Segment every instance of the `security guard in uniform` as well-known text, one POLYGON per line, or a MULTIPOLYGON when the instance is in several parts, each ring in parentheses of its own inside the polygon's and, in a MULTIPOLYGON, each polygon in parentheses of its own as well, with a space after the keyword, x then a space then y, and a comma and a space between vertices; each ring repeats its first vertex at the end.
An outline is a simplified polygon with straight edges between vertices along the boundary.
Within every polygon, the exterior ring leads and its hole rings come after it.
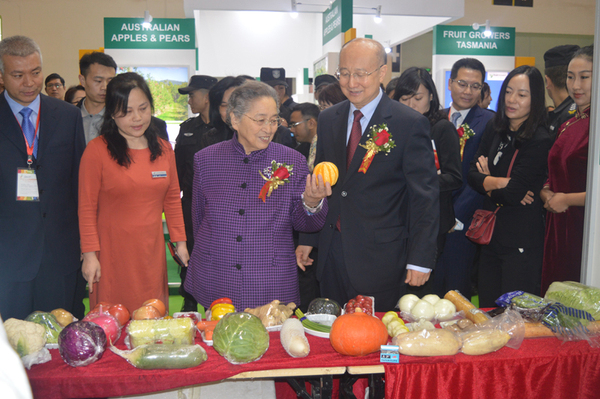
POLYGON ((575 115, 576 109, 576 105, 573 100, 568 94, 566 86, 567 67, 573 55, 580 47, 576 45, 561 45, 549 49, 544 55, 546 88, 550 97, 554 104, 555 109, 548 114, 549 133, 554 141, 559 133, 560 126, 575 115))
MULTIPOLYGON (((188 119, 180 125, 180 131, 176 141, 175 149, 176 163, 180 187, 183 192, 182 204, 187 240, 188 252, 192 253, 194 243, 191 213, 193 174, 193 161, 195 153, 201 149, 201 138, 211 127, 209 119, 209 90, 218 81, 214 77, 202 75, 196 75, 191 77, 188 87, 178 88, 179 93, 189 96, 188 102, 192 113, 200 115, 188 119)), ((184 299, 182 311, 197 311, 197 303, 193 296, 186 292, 183 287, 188 268, 182 267, 180 272, 181 284, 179 291, 184 299)))

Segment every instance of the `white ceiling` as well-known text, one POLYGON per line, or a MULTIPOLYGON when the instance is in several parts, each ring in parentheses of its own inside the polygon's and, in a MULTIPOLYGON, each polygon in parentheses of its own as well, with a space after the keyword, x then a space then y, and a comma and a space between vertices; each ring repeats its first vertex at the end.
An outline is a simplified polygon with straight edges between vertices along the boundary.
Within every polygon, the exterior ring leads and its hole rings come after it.
MULTIPOLYGON (((464 15, 464 0, 353 0, 354 14, 375 14, 375 8, 381 6, 381 15, 447 17, 451 20, 458 19, 464 15)), ((193 11, 199 10, 259 11, 291 12, 292 0, 184 0, 184 10, 187 18, 194 18, 193 11)), ((297 0, 297 12, 302 13, 323 13, 330 5, 330 0, 297 0)))

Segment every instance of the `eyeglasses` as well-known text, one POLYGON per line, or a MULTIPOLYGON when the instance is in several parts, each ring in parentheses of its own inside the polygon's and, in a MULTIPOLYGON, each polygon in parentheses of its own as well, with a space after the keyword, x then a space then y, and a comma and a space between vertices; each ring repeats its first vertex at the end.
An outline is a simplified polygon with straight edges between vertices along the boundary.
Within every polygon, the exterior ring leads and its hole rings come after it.
POLYGON ((268 119, 264 118, 260 119, 255 119, 245 114, 242 114, 247 117, 261 126, 278 127, 280 126, 282 122, 281 118, 268 119))
POLYGON ((303 123, 307 121, 306 120, 302 120, 302 121, 291 124, 288 126, 290 129, 294 128, 303 123))
POLYGON ((481 91, 482 87, 482 85, 478 83, 469 84, 468 82, 462 80, 458 80, 452 79, 452 81, 457 83, 457 84, 461 90, 465 90, 470 87, 473 91, 481 91))
POLYGON ((45 87, 50 88, 54 88, 58 89, 62 87, 64 85, 60 84, 49 84, 45 87))
POLYGON ((381 65, 373 71, 371 72, 360 72, 350 73, 349 71, 345 70, 341 71, 338 69, 335 74, 340 81, 345 80, 343 81, 349 80, 351 76, 356 80, 361 81, 365 80, 367 78, 374 73, 383 67, 385 65, 381 65))

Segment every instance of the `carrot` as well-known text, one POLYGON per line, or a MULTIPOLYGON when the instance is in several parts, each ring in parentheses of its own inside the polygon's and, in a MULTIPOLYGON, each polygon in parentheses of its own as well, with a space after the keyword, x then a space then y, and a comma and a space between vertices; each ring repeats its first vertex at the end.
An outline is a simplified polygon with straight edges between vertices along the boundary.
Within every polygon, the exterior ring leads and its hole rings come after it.
POLYGON ((211 321, 207 320, 203 320, 205 321, 200 321, 196 324, 197 328, 201 331, 206 331, 207 329, 212 327, 213 330, 216 325, 217 325, 218 321, 219 320, 213 320, 211 321))
POLYGON ((207 327, 204 331, 204 336, 206 340, 212 340, 213 337, 214 327, 207 327))
MULTIPOLYGON (((541 323, 537 322, 538 323, 530 322, 525 323, 525 338, 553 337, 556 335, 547 327, 541 323)), ((600 321, 590 322, 587 326, 588 330, 593 333, 600 333, 600 321)))

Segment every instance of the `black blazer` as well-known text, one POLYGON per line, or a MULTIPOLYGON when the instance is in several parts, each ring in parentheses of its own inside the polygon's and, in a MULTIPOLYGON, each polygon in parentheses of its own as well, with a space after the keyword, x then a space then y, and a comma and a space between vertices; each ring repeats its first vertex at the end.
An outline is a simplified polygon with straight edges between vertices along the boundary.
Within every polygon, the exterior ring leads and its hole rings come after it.
MULTIPOLYGON (((3 94, 0 94, 0 280, 18 282, 31 281, 37 274, 42 261, 55 272, 58 280, 80 268, 80 252, 78 222, 78 176, 80 159, 85 147, 81 111, 67 102, 41 94, 39 139, 37 156, 33 165, 37 175, 40 202, 16 202, 16 168, 27 168, 26 146, 22 131, 3 94)), ((46 284, 54 284, 53 280, 46 284)))
MULTIPOLYGON (((471 188, 467 183, 466 177, 468 174, 471 161, 475 155, 482 139, 487 122, 494 117, 494 112, 479 107, 476 104, 469 112, 463 123, 468 124, 471 129, 475 132, 475 136, 466 141, 462 163, 462 170, 463 182, 461 187, 453 193, 455 217, 465 224, 465 232, 468 227, 472 218, 474 211, 481 208, 483 203, 483 197, 471 188)), ((450 109, 448 108, 443 111, 448 115, 450 109)))
POLYGON ((346 171, 346 136, 350 102, 346 100, 327 109, 320 114, 318 122, 318 137, 316 162, 327 161, 335 163, 341 173, 329 200, 329 210, 324 228, 312 241, 303 233, 300 239, 300 244, 318 246, 320 254, 317 267, 317 278, 321 278, 337 220, 340 216, 345 262, 351 283, 359 292, 376 292, 391 289, 402 284, 407 263, 434 269, 437 235, 439 227, 439 185, 435 167, 428 120, 419 113, 383 95, 360 141, 363 145, 367 140, 370 127, 385 123, 397 146, 387 155, 381 153, 376 155, 366 173, 357 172, 366 152, 365 148, 358 146, 348 171, 346 171))
POLYGON ((521 143, 514 140, 508 141, 507 146, 499 150, 501 143, 501 138, 494 132, 492 120, 487 126, 480 146, 471 164, 468 179, 469 185, 479 193, 486 194, 482 184, 486 176, 478 172, 476 164, 480 155, 488 156, 488 166, 492 176, 501 177, 506 177, 510 163, 515 151, 515 147, 520 148, 515 160, 508 185, 503 189, 491 191, 491 196, 485 195, 483 208, 492 211, 501 206, 496 216, 496 222, 493 235, 493 239, 498 241, 501 245, 515 248, 525 248, 543 245, 544 235, 543 205, 539 193, 546 179, 548 153, 552 142, 546 127, 539 127, 531 139, 521 143), (528 191, 533 191, 535 200, 529 205, 524 205, 520 203, 528 191), (502 152, 501 156, 497 155, 502 152))
POLYGON ((436 122, 431 128, 431 138, 435 143, 440 169, 438 176, 440 196, 440 225, 439 234, 447 233, 455 224, 455 215, 454 211, 452 191, 458 189, 462 186, 462 180, 460 151, 459 138, 456 130, 453 124, 445 119, 436 122))

